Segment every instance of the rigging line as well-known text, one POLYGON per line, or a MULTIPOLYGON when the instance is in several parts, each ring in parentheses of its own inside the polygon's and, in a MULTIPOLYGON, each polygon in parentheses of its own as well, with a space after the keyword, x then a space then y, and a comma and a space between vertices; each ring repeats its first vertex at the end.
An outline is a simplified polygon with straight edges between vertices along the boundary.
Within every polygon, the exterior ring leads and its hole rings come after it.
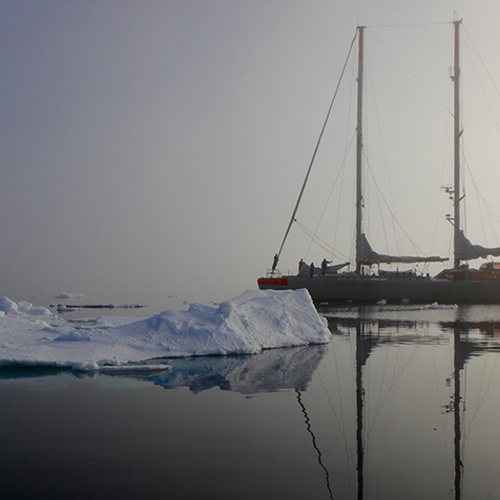
MULTIPOLYGON (((382 224, 382 229, 386 246, 386 250, 388 254, 389 252, 390 254, 389 249, 390 248, 386 225, 382 213, 380 206, 381 204, 380 199, 382 195, 381 194, 380 190, 377 190, 375 194, 376 194, 376 200, 379 207, 380 218, 381 226, 382 224)), ((399 254, 399 245, 396 237, 396 244, 399 254)), ((394 218, 391 217, 391 220, 394 227, 394 218)), ((372 175, 373 177, 373 171, 372 173, 371 171, 372 175)))
MULTIPOLYGON (((443 142, 443 154, 441 168, 441 173, 440 186, 443 186, 447 183, 444 181, 445 177, 445 171, 447 176, 448 174, 447 152, 449 147, 450 127, 450 120, 446 120, 446 130, 444 135, 445 139, 443 142)), ((437 235, 438 233, 438 224, 443 216, 441 211, 442 197, 439 197, 437 207, 433 234, 431 246, 431 253, 433 253, 437 235)), ((451 85, 447 88, 449 89, 448 98, 448 104, 450 104, 452 95, 451 90, 452 86, 451 85)))
MULTIPOLYGON (((381 148, 382 151, 383 163, 385 170, 389 187, 389 193, 391 200, 392 208, 395 213, 395 206, 392 187, 388 167, 387 156, 385 146, 385 142, 383 137, 377 98, 376 99, 375 85, 373 79, 373 74, 370 70, 369 72, 371 83, 372 96, 374 104, 376 120, 381 148)), ((400 244, 394 224, 394 220, 392 218, 391 220, 396 241, 397 251, 401 254, 400 244)), ((386 244, 387 242, 387 236, 386 238, 386 244)), ((384 230, 385 233, 385 227, 384 230)))
POLYGON ((318 150, 328 122, 341 82, 349 61, 355 41, 357 37, 357 30, 351 42, 347 58, 345 62, 331 102, 323 125, 317 142, 301 189, 289 223, 277 255, 278 259, 281 254, 282 250, 287 238, 299 207, 301 199, 308 181, 309 176, 318 150))
MULTIPOLYGON (((446 469, 447 483, 450 483, 450 472, 449 461, 448 448, 446 445, 447 439, 446 441, 445 427, 446 429, 445 420, 445 413, 441 411, 440 414, 440 433, 442 440, 442 447, 444 454, 446 465, 446 469)), ((431 356, 433 369, 436 385, 436 391, 437 399, 439 403, 444 399, 446 399, 442 394, 441 390, 440 390, 442 378, 442 372, 438 376, 436 353, 434 349, 431 349, 431 356)), ((441 369, 441 363, 439 360, 439 365, 441 369)), ((440 408, 444 406, 440 404, 440 408)), ((449 354, 449 348, 448 351, 449 354)))
MULTIPOLYGON (((467 38, 470 42, 477 56, 488 76, 498 95, 500 96, 500 91, 495 82, 491 74, 485 64, 474 43, 472 39, 466 29, 464 25, 462 24, 463 29, 465 32, 467 38)), ((498 129, 500 130, 499 124, 498 123, 494 116, 493 117, 498 129)), ((466 46, 468 50, 469 50, 468 46, 466 46)), ((487 98, 488 103, 489 105, 489 102, 487 98)), ((490 105, 490 109, 491 111, 491 107, 490 105)))
MULTIPOLYGON (((337 382, 337 388, 340 410, 340 418, 332 403, 332 400, 325 384, 325 380, 322 378, 321 373, 318 373, 318 378, 323 389, 323 390, 327 396, 328 405, 331 409, 334 417, 337 423, 337 429, 341 436, 344 443, 344 448, 346 460, 346 468, 349 478, 351 477, 349 463, 355 464, 352 458, 352 450, 349 444, 345 431, 344 424, 347 420, 344 413, 343 400, 340 385, 340 375, 338 369, 338 363, 336 357, 336 350, 333 348, 333 355, 335 370, 335 378, 337 382)), ((351 482, 349 479, 349 485, 351 482)))
POLYGON ((500 221, 500 217, 496 212, 494 209, 488 202, 478 187, 474 177, 472 171, 466 158, 465 157, 464 153, 462 150, 462 155, 463 155, 466 167, 470 177, 478 196, 479 196, 484 204, 489 210, 493 216, 498 220, 496 221, 500 221))
MULTIPOLYGON (((472 432, 472 424, 478 415, 482 407, 488 400, 491 393, 496 386, 494 386, 494 379, 493 381, 494 374, 497 370, 498 360, 500 359, 495 355, 492 369, 487 369, 486 362, 482 364, 483 369, 482 369, 479 388, 476 392, 477 392, 474 411, 473 410, 472 416, 468 423, 467 428, 468 432, 464 436, 465 441, 472 432), (482 388, 485 384, 485 389, 482 388), (488 377, 486 378, 487 374, 488 372, 488 377)), ((487 356, 484 357, 488 360, 487 356)))
POLYGON ((366 157, 368 168, 370 172, 372 180, 380 197, 381 197, 390 215, 393 219, 395 223, 400 229, 407 238, 412 245, 414 250, 420 253, 424 253, 412 239, 401 224, 400 224, 392 211, 379 186, 372 171, 370 163, 366 157))
MULTIPOLYGON (((493 111, 493 107, 484 89, 484 87, 479 76, 479 74, 476 67, 473 62, 472 62, 472 66, 474 69, 474 73, 476 73, 477 81, 479 82, 479 86, 480 86, 489 109, 494 122, 497 127, 497 131, 498 129, 500 132, 500 127, 497 120, 494 112, 493 111)), ((470 52, 469 47, 466 46, 468 51, 470 56, 470 52)), ((473 61, 472 57, 471 58, 471 62, 472 60, 473 61)), ((498 89, 496 89, 497 91, 498 93, 498 89)), ((492 84, 495 85, 495 83, 492 84)), ((488 71, 487 69, 486 72, 488 71)))
MULTIPOLYGON (((348 123, 348 131, 350 128, 351 116, 353 116, 352 112, 356 93, 355 85, 351 85, 351 89, 349 102, 348 123)), ((339 225, 341 210, 341 196, 339 196, 337 211, 337 215, 335 223, 335 231, 333 241, 333 245, 336 245, 338 230, 339 232, 339 225)), ((355 210, 351 209, 349 212, 350 216, 348 227, 352 228, 353 232, 349 241, 355 242, 355 224, 354 222, 355 210)), ((350 256, 347 260, 350 262, 355 262, 355 244, 350 244, 350 256)), ((355 187, 355 183, 353 183, 352 188, 350 200, 356 200, 355 187)), ((352 65, 352 76, 351 81, 353 82, 356 80, 355 65, 352 65)), ((342 184, 344 186, 345 168, 342 174, 342 184)), ((346 134, 346 143, 344 149, 345 152, 348 147, 347 143, 348 137, 346 134)), ((355 132, 354 133, 350 140, 354 140, 355 132)), ((354 202, 351 208, 354 208, 354 202)))
MULTIPOLYGON (((463 372, 464 378, 463 383, 464 387, 463 392, 463 398, 459 393, 458 406, 458 411, 460 411, 460 406, 462 409, 462 413, 465 418, 467 407, 466 409, 466 405, 468 400, 468 378, 467 374, 468 368, 466 363, 463 368, 463 372)), ((460 418, 460 432, 462 436, 465 436, 461 440, 461 450, 460 454, 461 458, 461 466, 463 469, 463 463, 465 463, 465 456, 467 436, 464 428, 465 424, 460 418)))
MULTIPOLYGON (((378 401, 370 426, 366 434, 370 435, 375 426, 375 422, 384 406, 385 406, 386 401, 389 401, 389 423, 392 418, 392 414, 394 407, 394 399, 399 383, 399 378, 403 376, 410 365, 416 357, 418 353, 419 346, 414 345, 412 344, 406 351, 410 352, 408 359, 404 360, 400 349, 397 349, 394 362, 394 365, 392 369, 392 376, 389 382, 389 386, 385 393, 383 399, 378 401)), ((380 395, 382 395, 382 385, 380 388, 380 395)))
MULTIPOLYGON (((476 66, 472 57, 470 47, 466 45, 476 76, 491 114, 493 120, 496 126, 497 130, 500 130, 500 126, 496 118, 490 101, 486 93, 482 82, 479 76, 476 66)), ((488 70, 474 44, 469 34, 467 32, 467 37, 472 46, 486 73, 489 77, 497 93, 500 93, 488 70)), ((487 209, 488 205, 480 193, 471 174, 470 174, 475 187, 480 198, 484 204, 487 209)), ((484 225, 484 221, 481 216, 481 222, 484 235, 487 235, 484 225)), ((495 231, 490 217, 489 224, 491 229, 494 234, 495 231)), ((486 240, 488 243, 488 239, 486 236, 486 240)))
MULTIPOLYGON (((465 164, 470 177, 472 182, 475 189, 476 196, 480 199, 486 208, 490 219, 489 224, 492 231, 495 235, 495 241, 499 240, 498 239, 495 233, 496 233, 493 223, 491 219, 492 218, 496 219, 497 222, 500 222, 500 217, 493 208, 488 202, 478 187, 475 180, 469 165, 465 158, 465 164)), ((484 228, 483 226, 484 233, 487 234, 484 228)))
MULTIPOLYGON (((386 225, 380 207, 381 202, 380 201, 381 194, 379 190, 376 193, 376 197, 377 203, 379 207, 380 219, 386 247, 386 252, 390 254, 390 248, 386 225)), ((396 239, 396 245, 398 253, 401 254, 400 249, 399 251, 399 246, 397 236, 396 239)), ((392 223, 394 226, 394 220, 391 216, 392 223)))
POLYGON ((409 27, 430 26, 439 26, 452 24, 452 22, 437 22, 435 23, 413 23, 405 24, 383 25, 377 25, 367 26, 365 27, 369 29, 376 28, 390 28, 409 27))
MULTIPOLYGON (((449 107, 441 102, 441 101, 420 79, 397 57, 372 31, 371 34, 386 51, 418 82, 447 113, 453 116, 453 114, 449 107)), ((432 247, 434 247, 436 237, 437 227, 437 217, 436 220, 432 243, 432 247)), ((405 233, 412 245, 416 248, 415 242, 410 238, 406 232, 405 233)), ((401 227, 394 215, 391 213, 393 220, 393 225, 395 221, 400 228, 401 227)), ((395 231, 396 238, 396 242, 399 252, 399 248, 400 242, 395 231)), ((445 23, 431 23, 434 24, 440 24, 438 25, 450 24, 449 22, 445 23)), ((388 206, 387 202, 384 203, 388 206)))
MULTIPOLYGON (((482 232, 485 238, 486 244, 488 244, 488 239, 485 227, 485 224, 483 214, 482 206, 480 202, 482 201, 485 208, 487 208, 486 204, 483 199, 480 191, 479 191, 474 179, 467 160, 465 160, 466 166, 470 176, 475 189, 475 203, 478 214, 482 232)), ((467 206, 464 202, 464 212, 467 208, 467 206)), ((465 190, 465 179, 462 183, 464 186, 464 192, 465 190)), ((464 158, 463 150, 462 152, 462 158, 464 158)), ((463 222, 466 224, 466 220, 463 222)), ((491 225, 491 219, 490 222, 491 225)))
POLYGON ((498 238, 496 233, 496 229, 494 225, 493 226, 493 221, 490 213, 489 212, 490 217, 488 217, 488 220, 491 232, 494 236, 494 237, 493 241, 496 242, 498 241, 498 238))
POLYGON ((388 354, 387 355, 383 376, 377 397, 377 404, 371 420, 370 425, 367 430, 367 435, 370 435, 374 428, 376 421, 379 417, 387 401, 389 401, 389 418, 387 422, 386 435, 389 429, 390 422, 392 418, 392 414, 394 407, 394 400, 398 384, 398 378, 404 373, 405 367, 401 365, 402 354, 398 347, 391 372, 389 371, 387 362, 388 354), (389 387, 383 392, 385 381, 385 375, 391 373, 391 375, 388 383, 389 387))
POLYGON ((436 95, 416 76, 394 53, 394 52, 389 49, 381 40, 372 33, 371 33, 374 39, 393 57, 400 66, 404 69, 423 87, 440 106, 444 109, 451 115, 453 115, 452 111, 446 107, 436 95))
MULTIPOLYGON (((336 246, 338 230, 339 230, 340 216, 341 211, 342 195, 343 190, 341 188, 340 193, 340 194, 338 198, 337 209, 337 213, 335 223, 335 228, 333 240, 333 247, 335 247, 336 246)), ((344 185, 345 169, 343 169, 342 174, 341 186, 342 185, 344 185)))
MULTIPOLYGON (((356 85, 352 84, 351 87, 351 91, 349 94, 349 105, 348 107, 346 131, 351 130, 351 117, 354 116, 352 112, 354 103, 357 102, 356 95, 356 85)), ((340 222, 343 190, 341 188, 337 206, 337 212, 335 220, 335 228, 333 240, 333 247, 337 246, 336 245, 340 222)), ((343 161, 344 167, 348 152, 350 151, 353 143, 357 136, 356 130, 354 128, 349 140, 349 133, 346 132, 344 149, 345 155, 343 161)), ((350 81, 354 83, 357 79, 355 65, 352 65, 350 81)), ((355 227, 353 220, 354 211, 350 210, 351 219, 348 227, 355 227)), ((344 186, 345 170, 343 167, 341 185, 344 186)), ((352 200, 355 200, 355 195, 353 191, 352 200)), ((353 261, 356 259, 350 258, 349 261, 353 261)), ((356 187, 353 184, 353 189, 356 187)), ((354 241, 354 238, 350 241, 354 241)))
MULTIPOLYGON (((311 230, 307 229, 304 225, 297 221, 295 221, 299 227, 309 238, 311 243, 314 242, 328 254, 334 255, 334 249, 324 241, 314 235, 311 230)), ((304 257, 307 261, 311 244, 310 244, 308 249, 304 257)))
MULTIPOLYGON (((386 457, 386 453, 393 416, 395 400, 397 385, 397 376, 395 372, 396 365, 399 364, 400 358, 399 348, 396 357, 395 366, 393 372, 393 378, 391 381, 391 386, 394 386, 393 390, 390 386, 386 397, 389 401, 389 414, 386 420, 385 433, 385 437, 382 448, 382 457, 379 463, 377 478, 377 486, 376 490, 378 494, 378 492, 380 487, 382 472, 383 463, 386 457), (393 393, 389 399, 389 391, 393 393)), ((382 406, 385 404, 382 402, 382 406)), ((373 425, 375 423, 373 420, 373 425)))
POLYGON ((371 420, 371 425, 367 429, 367 436, 370 435, 375 425, 375 422, 384 406, 384 404, 391 390, 393 384, 390 384, 390 388, 386 393, 386 397, 382 398, 382 391, 383 391, 387 373, 389 372, 388 366, 389 350, 385 347, 385 358, 381 359, 380 366, 381 364, 380 371, 381 373, 379 377, 380 381, 379 389, 376 398, 376 402, 377 402, 372 419, 371 420))
MULTIPOLYGON (((302 231, 308 236, 310 240, 316 243, 323 249, 329 253, 333 253, 334 251, 333 247, 313 233, 314 232, 306 227, 306 226, 296 219, 295 222, 302 231)), ((310 245, 305 256, 307 257, 310 247, 310 245)))
MULTIPOLYGON (((347 259, 349 258, 342 253, 337 250, 336 251, 333 247, 313 233, 312 231, 307 228, 299 221, 295 220, 296 223, 301 230, 313 241, 324 250, 342 259, 347 259)), ((306 256, 307 258, 307 253, 306 256)))
POLYGON ((302 401, 301 392, 297 389, 295 389, 296 394, 299 405, 304 416, 307 430, 311 436, 314 449, 316 450, 318 457, 318 461, 321 467, 325 472, 326 480, 330 498, 333 500, 333 493, 331 489, 328 469, 325 466, 322 461, 322 456, 321 452, 316 443, 316 438, 314 433, 311 428, 310 420, 305 406, 302 401))
MULTIPOLYGON (((353 143, 356 136, 357 135, 353 134, 349 143, 348 148, 345 152, 345 154, 340 167, 338 171, 332 187, 328 196, 322 212, 320 216, 319 220, 313 233, 313 237, 316 237, 319 227, 322 221, 327 209, 334 190, 337 185, 339 181, 340 175, 344 173, 346 164, 347 156, 353 143)), ((309 247, 306 253, 307 254, 309 253, 313 240, 311 240, 309 247)), ((337 213, 337 224, 338 222, 338 211, 337 213)), ((339 197, 339 203, 341 198, 339 197)))
POLYGON ((476 197, 476 206, 479 216, 480 223, 483 234, 485 238, 485 244, 489 244, 489 243, 485 226, 485 217, 483 217, 483 212, 481 204, 480 204, 478 199, 476 197))
POLYGON ((499 479, 500 474, 500 470, 499 470, 496 475, 492 485, 488 494, 485 498, 487 500, 490 498, 499 479))

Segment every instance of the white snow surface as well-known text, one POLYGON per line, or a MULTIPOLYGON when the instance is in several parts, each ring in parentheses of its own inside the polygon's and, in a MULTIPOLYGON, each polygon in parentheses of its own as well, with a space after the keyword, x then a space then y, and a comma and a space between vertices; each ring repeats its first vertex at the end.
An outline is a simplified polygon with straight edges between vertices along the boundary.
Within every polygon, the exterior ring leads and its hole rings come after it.
POLYGON ((78 370, 105 370, 114 367, 134 370, 141 366, 146 369, 157 369, 163 365, 142 365, 138 363, 156 358, 207 355, 252 354, 266 349, 325 343, 329 342, 330 334, 326 320, 317 313, 309 294, 306 290, 275 291, 271 290, 259 291, 250 290, 215 307, 194 303, 185 311, 170 310, 145 318, 131 318, 103 316, 90 326, 76 326, 53 314, 45 307, 36 307, 27 302, 16 303, 5 297, 0 297, 0 366, 22 365, 68 367, 78 370))

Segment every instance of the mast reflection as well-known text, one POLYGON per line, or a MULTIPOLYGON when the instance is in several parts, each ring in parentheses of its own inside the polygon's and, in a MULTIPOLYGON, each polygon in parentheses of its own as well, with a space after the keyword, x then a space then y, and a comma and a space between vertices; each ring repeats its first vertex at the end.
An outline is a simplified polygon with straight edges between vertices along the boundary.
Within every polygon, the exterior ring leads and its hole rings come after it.
POLYGON ((364 499, 365 479, 364 408, 366 394, 364 384, 364 372, 368 367, 370 357, 378 347, 388 344, 407 344, 414 343, 427 344, 442 343, 444 333, 450 333, 449 344, 453 354, 453 371, 447 385, 452 387, 449 404, 444 405, 444 411, 453 415, 454 485, 454 499, 461 499, 463 491, 462 485, 465 469, 461 452, 463 436, 462 428, 465 409, 465 398, 462 394, 463 390, 466 364, 473 358, 488 353, 500 353, 500 321, 466 321, 458 310, 455 321, 438 322, 439 328, 428 330, 426 321, 406 321, 387 319, 375 319, 369 316, 363 318, 363 310, 359 315, 353 318, 339 318, 329 317, 329 324, 334 335, 346 336, 353 334, 350 338, 355 340, 355 395, 356 407, 357 499, 364 499), (426 335, 422 335, 422 331, 426 331, 426 335))

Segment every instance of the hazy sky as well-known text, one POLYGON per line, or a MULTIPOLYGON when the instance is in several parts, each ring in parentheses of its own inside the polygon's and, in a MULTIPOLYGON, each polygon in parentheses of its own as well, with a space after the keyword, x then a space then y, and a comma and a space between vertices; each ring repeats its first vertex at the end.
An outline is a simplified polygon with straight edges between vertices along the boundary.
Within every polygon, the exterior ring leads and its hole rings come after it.
MULTIPOLYGON (((281 241, 357 24, 445 23, 452 20, 457 11, 499 87, 500 7, 497 1, 397 0, 118 0, 56 1, 0 0, 1 47, 0 180, 0 294, 19 300, 39 293, 78 292, 177 293, 199 300, 211 292, 224 299, 256 286, 256 278, 267 270, 281 241)), ((447 89, 452 27, 421 28, 444 41, 442 49, 432 45, 421 48, 414 38, 402 42, 402 30, 373 32, 397 50, 415 55, 416 64, 443 71, 442 82, 447 89)), ((436 216, 418 217, 428 204, 425 193, 418 195, 424 207, 408 209, 408 230, 424 250, 435 230, 436 216)), ((426 169, 415 148, 406 152, 418 165, 391 178, 392 188, 404 198, 413 194, 415 168, 426 169)), ((308 247, 286 248, 282 255, 281 270, 293 269, 308 247)), ((414 138, 429 127, 406 118, 398 126, 414 138)), ((441 179, 445 146, 438 147, 436 191, 452 177, 441 179)), ((484 144, 481 161, 498 165, 499 151, 486 154, 484 144)), ((439 225, 449 231, 443 215, 449 209, 443 197, 439 225)), ((392 163, 389 145, 404 140, 394 136, 386 140, 388 163, 392 163)), ((320 260, 326 252, 311 250, 306 258, 320 260)), ((492 172, 488 185, 497 186, 500 175, 492 172)), ((344 123, 342 145, 350 139, 344 123)), ((394 99, 391 110, 397 113, 400 104, 394 99)), ((489 201, 500 212, 499 198, 489 201)), ((441 253, 444 247, 437 245, 431 251, 441 253)), ((423 138, 423 149, 431 149, 428 143, 423 138)), ((391 82, 391 69, 384 72, 391 82)))

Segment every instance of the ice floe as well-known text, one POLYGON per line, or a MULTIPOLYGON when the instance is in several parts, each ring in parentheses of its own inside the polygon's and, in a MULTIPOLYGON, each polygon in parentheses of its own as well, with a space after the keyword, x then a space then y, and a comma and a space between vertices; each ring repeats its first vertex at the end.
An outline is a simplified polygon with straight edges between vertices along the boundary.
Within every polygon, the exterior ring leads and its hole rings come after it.
POLYGON ((326 320, 318 314, 306 290, 286 291, 251 291, 244 293, 215 307, 193 303, 186 311, 170 310, 145 318, 102 317, 93 324, 73 324, 52 313, 47 308, 34 306, 27 302, 14 302, 5 297, 0 298, 0 366, 22 365, 69 367, 78 370, 158 370, 167 365, 150 361, 155 359, 207 355, 252 354, 267 349, 327 343, 331 337, 326 320))

